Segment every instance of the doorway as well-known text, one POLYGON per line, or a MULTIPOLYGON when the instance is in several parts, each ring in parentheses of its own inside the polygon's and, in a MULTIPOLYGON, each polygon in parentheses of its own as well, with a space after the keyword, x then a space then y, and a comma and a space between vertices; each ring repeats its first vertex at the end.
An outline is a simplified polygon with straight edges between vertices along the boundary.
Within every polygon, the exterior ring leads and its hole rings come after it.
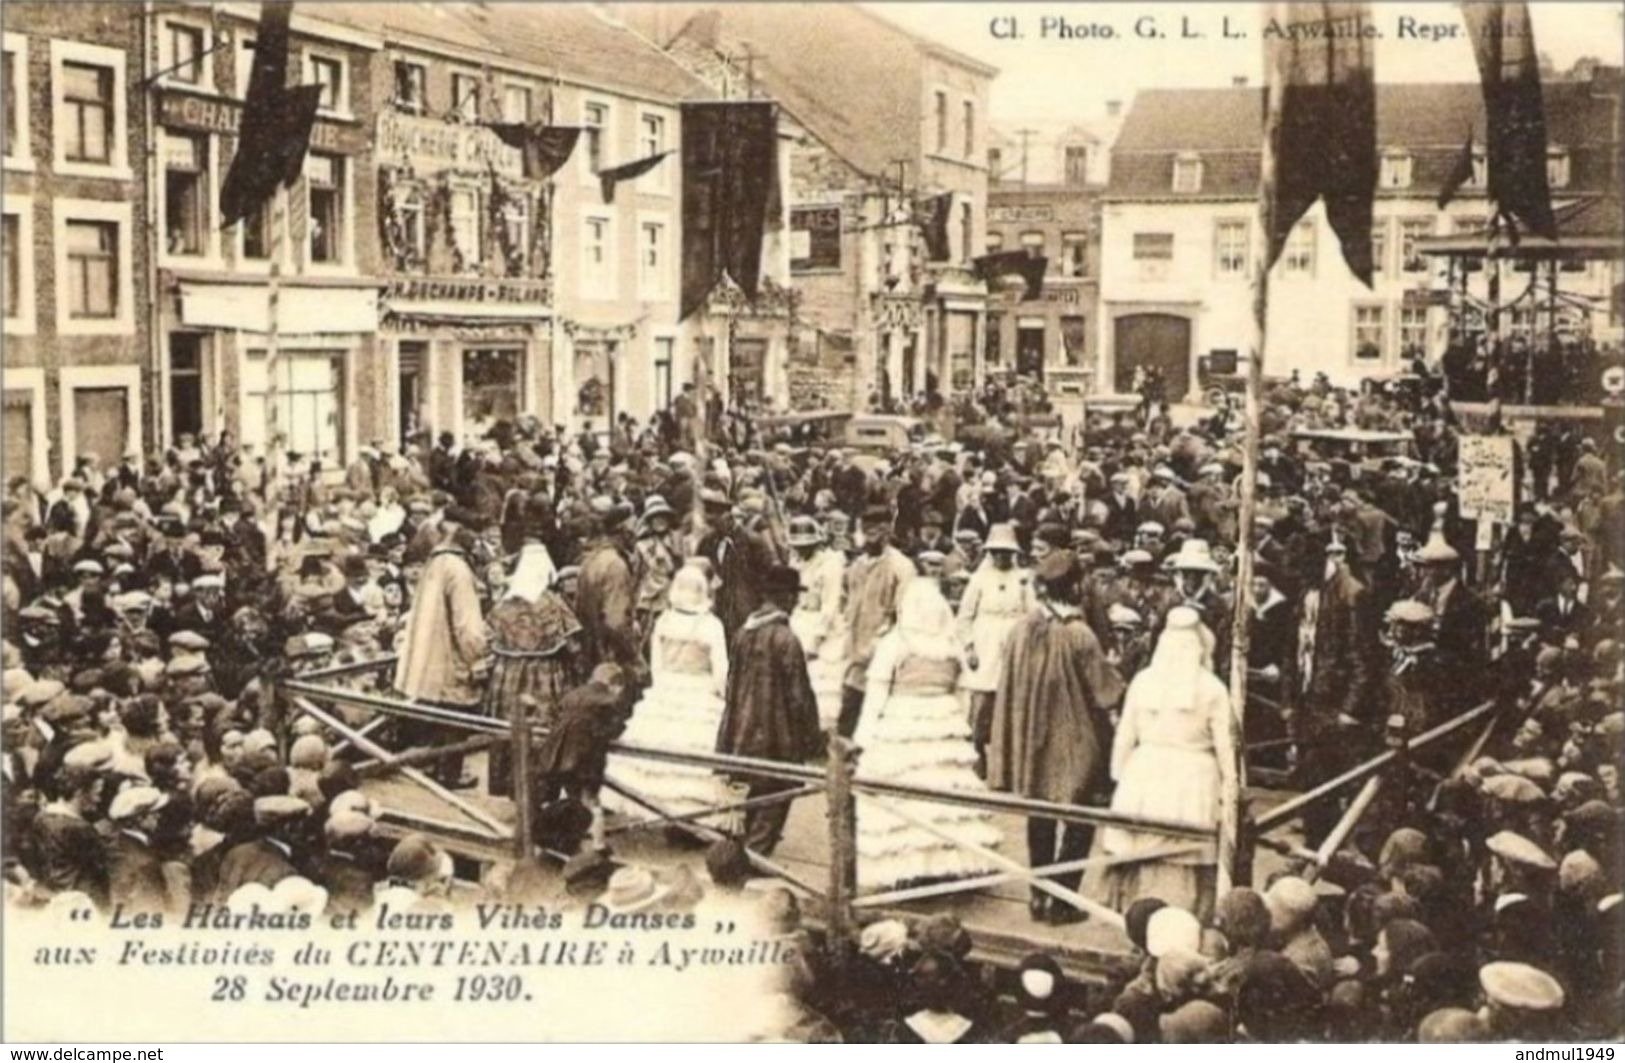
POLYGON ((1131 392, 1136 368, 1160 370, 1164 394, 1171 401, 1178 401, 1190 391, 1191 324, 1189 318, 1167 313, 1143 313, 1120 316, 1114 323, 1115 362, 1114 387, 1120 393, 1131 392))

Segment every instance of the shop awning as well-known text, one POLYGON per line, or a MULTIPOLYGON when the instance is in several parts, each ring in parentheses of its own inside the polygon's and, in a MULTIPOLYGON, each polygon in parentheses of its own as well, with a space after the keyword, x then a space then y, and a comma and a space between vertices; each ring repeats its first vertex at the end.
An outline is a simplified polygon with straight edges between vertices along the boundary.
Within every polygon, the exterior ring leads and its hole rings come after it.
MULTIPOLYGON (((288 335, 374 333, 379 327, 378 290, 372 287, 322 286, 299 286, 285 283, 279 288, 278 332, 288 335)), ((270 331, 269 293, 266 286, 182 281, 180 285, 181 323, 191 327, 263 333, 270 331)))

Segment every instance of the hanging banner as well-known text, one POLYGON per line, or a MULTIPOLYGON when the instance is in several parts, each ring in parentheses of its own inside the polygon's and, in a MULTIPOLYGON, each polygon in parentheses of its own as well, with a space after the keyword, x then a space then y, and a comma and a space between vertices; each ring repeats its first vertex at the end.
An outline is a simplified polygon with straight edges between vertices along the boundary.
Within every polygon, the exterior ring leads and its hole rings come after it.
POLYGON ((1459 441, 1458 474, 1458 490, 1461 513, 1463 517, 1488 519, 1509 524, 1514 518, 1517 498, 1516 467, 1514 440, 1509 436, 1462 436, 1459 441))

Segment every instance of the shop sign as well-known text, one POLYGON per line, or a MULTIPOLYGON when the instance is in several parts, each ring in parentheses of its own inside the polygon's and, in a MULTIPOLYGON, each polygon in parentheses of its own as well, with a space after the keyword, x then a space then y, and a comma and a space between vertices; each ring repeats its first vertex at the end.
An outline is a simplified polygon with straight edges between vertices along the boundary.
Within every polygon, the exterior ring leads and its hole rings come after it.
POLYGON ((989 207, 989 221, 997 223, 1032 223, 1053 221, 1055 217, 1054 205, 1049 204, 1023 204, 1019 205, 994 205, 989 207))
POLYGON ((489 129, 481 126, 455 123, 439 118, 409 115, 387 109, 377 119, 376 155, 380 164, 406 166, 421 176, 450 170, 488 172, 494 169, 498 174, 516 179, 524 177, 520 151, 505 144, 489 129))
POLYGON ((547 283, 495 278, 398 278, 389 283, 385 296, 392 302, 456 302, 478 304, 520 305, 525 304, 547 305, 549 295, 547 283))
MULTIPOLYGON (((158 95, 158 122, 167 127, 192 131, 236 136, 240 128, 243 104, 234 100, 206 97, 166 89, 158 95)), ((360 127, 318 118, 312 130, 310 146, 313 150, 343 154, 356 154, 365 147, 365 138, 360 127)))

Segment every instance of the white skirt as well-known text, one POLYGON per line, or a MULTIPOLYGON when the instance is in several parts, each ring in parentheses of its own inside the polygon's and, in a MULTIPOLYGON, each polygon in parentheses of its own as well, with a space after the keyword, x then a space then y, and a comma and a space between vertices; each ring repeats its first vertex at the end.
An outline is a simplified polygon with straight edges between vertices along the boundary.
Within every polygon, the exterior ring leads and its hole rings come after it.
MULTIPOLYGON (((1219 765, 1214 751, 1147 744, 1136 747, 1130 754, 1111 801, 1111 810, 1205 827, 1215 827, 1219 818, 1219 765)), ((1108 856, 1123 855, 1171 846, 1175 840, 1155 833, 1108 827, 1101 834, 1102 852, 1108 856)), ((1172 862, 1192 864, 1211 863, 1215 858, 1211 843, 1197 853, 1167 858, 1172 862)))
MULTIPOLYGON (((658 686, 650 687, 634 709, 622 741, 672 751, 713 753, 724 706, 723 700, 713 691, 709 675, 676 673, 663 676, 658 686)), ((726 781, 707 768, 612 753, 607 762, 606 778, 626 785, 660 806, 668 814, 677 815, 730 803, 732 793, 726 781)), ((657 813, 606 787, 601 798, 605 808, 638 823, 659 819, 657 813)), ((714 826, 723 825, 723 817, 706 817, 701 821, 714 826)))
MULTIPOLYGON (((891 694, 880 714, 863 713, 855 739, 861 750, 857 773, 859 780, 888 781, 975 793, 990 792, 975 770, 976 756, 963 706, 955 692, 932 694, 891 694)), ((888 811, 878 800, 859 795, 857 802, 857 871, 860 888, 875 891, 914 881, 965 878, 1002 870, 998 865, 888 811)), ((946 833, 985 848, 996 848, 1003 840, 988 811, 964 806, 888 797, 881 800, 946 833)))

